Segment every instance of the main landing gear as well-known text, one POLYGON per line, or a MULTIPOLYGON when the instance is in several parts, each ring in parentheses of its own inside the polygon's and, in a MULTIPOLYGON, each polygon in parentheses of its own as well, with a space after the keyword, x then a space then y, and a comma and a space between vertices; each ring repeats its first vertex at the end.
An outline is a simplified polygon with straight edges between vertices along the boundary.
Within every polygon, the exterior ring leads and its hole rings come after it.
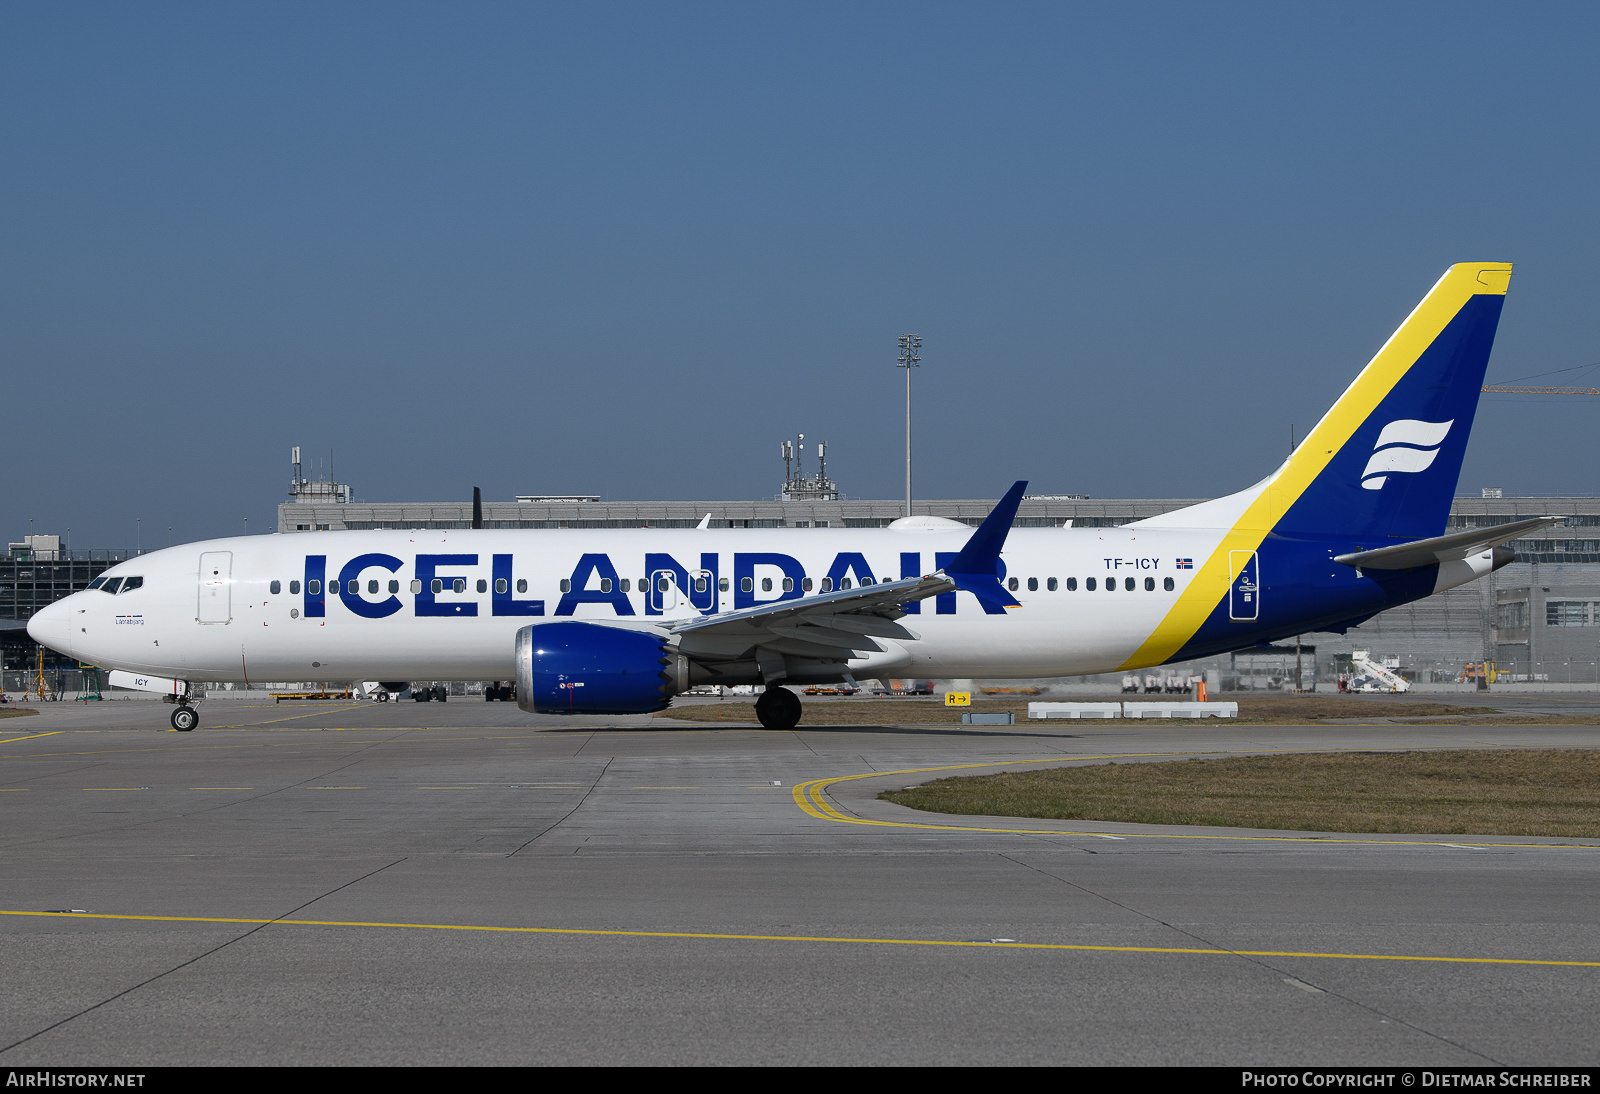
POLYGON ((198 715, 195 709, 187 705, 179 705, 171 714, 170 721, 173 729, 180 732, 188 732, 194 730, 198 724, 198 715))
POLYGON ((772 686, 762 693, 755 703, 755 711, 762 726, 770 730, 789 730, 799 723, 802 712, 802 702, 792 691, 780 686, 772 686))

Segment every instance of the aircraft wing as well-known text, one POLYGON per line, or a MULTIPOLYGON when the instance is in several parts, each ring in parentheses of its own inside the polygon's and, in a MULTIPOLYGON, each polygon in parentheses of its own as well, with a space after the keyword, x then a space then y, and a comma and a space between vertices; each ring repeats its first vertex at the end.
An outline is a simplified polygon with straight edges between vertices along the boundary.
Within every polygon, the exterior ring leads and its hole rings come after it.
POLYGON ((1566 520, 1566 516, 1545 516, 1374 549, 1335 556, 1333 561, 1359 569, 1390 570, 1406 569, 1466 558, 1487 548, 1512 540, 1528 532, 1566 520))
POLYGON ((733 660, 754 657, 759 663, 776 661, 780 655, 828 661, 842 661, 888 650, 876 638, 916 641, 919 636, 896 621, 906 615, 903 605, 962 589, 1001 609, 1020 606, 999 582, 999 555, 1027 484, 1019 480, 973 533, 959 554, 937 573, 785 600, 680 622, 670 627, 682 654, 699 661, 733 660))

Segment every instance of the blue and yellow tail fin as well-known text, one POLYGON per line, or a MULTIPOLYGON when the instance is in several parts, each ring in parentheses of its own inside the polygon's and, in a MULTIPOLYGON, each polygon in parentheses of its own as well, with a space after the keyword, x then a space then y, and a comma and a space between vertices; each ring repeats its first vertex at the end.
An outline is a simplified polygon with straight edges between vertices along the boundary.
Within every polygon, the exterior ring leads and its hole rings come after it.
POLYGON ((1461 263, 1450 268, 1339 399, 1274 478, 1264 498, 1269 508, 1259 522, 1281 534, 1331 534, 1408 539, 1439 535, 1444 531, 1511 273, 1510 263, 1461 263))

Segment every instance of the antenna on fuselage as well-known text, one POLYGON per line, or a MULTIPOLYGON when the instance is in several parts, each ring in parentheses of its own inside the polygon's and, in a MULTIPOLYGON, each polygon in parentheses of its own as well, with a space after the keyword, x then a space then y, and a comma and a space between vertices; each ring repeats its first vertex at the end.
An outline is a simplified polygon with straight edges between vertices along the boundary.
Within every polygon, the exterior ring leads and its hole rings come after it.
POLYGON ((483 520, 481 494, 480 488, 474 486, 473 497, 473 505, 471 527, 474 529, 483 529, 483 520))

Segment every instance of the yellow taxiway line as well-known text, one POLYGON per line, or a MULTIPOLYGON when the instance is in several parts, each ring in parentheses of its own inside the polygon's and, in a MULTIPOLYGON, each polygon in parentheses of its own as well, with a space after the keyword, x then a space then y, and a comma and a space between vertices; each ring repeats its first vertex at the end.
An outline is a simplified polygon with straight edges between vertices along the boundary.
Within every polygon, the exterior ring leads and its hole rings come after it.
POLYGON ((245 925, 252 926, 301 926, 635 938, 937 947, 1212 956, 1232 956, 1458 964, 1573 967, 1600 967, 1600 961, 1298 951, 1261 951, 1240 949, 1040 943, 1009 941, 916 939, 835 936, 797 936, 677 931, 657 931, 418 923, 109 914, 103 913, 0 910, 0 915, 126 921, 245 925))

